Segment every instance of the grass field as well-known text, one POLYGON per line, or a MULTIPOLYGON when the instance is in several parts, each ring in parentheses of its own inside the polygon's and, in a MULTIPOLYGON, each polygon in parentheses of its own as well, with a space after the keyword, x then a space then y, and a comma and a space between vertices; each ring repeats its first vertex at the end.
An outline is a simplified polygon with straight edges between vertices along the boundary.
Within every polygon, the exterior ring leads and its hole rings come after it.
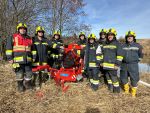
MULTIPOLYGON (((14 72, 11 70, 10 65, 6 64, 1 64, 0 67, 0 100, 0 112, 3 113, 149 113, 150 109, 150 88, 147 87, 140 84, 138 90, 137 98, 132 98, 131 95, 126 95, 121 92, 120 94, 116 94, 110 93, 107 89, 105 85, 101 86, 98 91, 95 92, 91 90, 88 84, 89 83, 85 81, 80 83, 69 83, 70 87, 68 91, 65 93, 62 92, 60 88, 56 86, 54 81, 52 80, 47 82, 47 84, 43 86, 40 92, 32 91, 27 91, 23 93, 20 93, 16 92, 16 85, 14 72)), ((150 83, 150 74, 143 74, 141 77, 142 80, 147 82, 150 83)))

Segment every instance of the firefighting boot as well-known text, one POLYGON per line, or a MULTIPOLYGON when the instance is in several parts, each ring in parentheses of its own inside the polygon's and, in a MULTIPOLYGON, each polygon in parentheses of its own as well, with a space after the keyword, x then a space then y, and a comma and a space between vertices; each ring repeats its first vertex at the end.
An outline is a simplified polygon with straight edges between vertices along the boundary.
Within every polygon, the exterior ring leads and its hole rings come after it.
POLYGON ((135 98, 136 97, 137 87, 132 87, 131 90, 132 97, 135 98))
POLYGON ((95 91, 99 90, 98 89, 98 85, 93 84, 92 86, 92 90, 95 91))
POLYGON ((26 89, 32 90, 33 89, 31 80, 24 80, 24 85, 26 89))
POLYGON ((113 92, 116 93, 120 93, 120 86, 116 87, 113 87, 113 92))
POLYGON ((125 94, 129 94, 129 88, 130 90, 129 85, 128 83, 124 85, 124 88, 125 94))
POLYGON ((23 81, 17 81, 18 88, 18 92, 23 92, 25 89, 23 83, 23 81))
POLYGON ((113 85, 112 84, 108 84, 108 90, 111 92, 113 92, 113 85))

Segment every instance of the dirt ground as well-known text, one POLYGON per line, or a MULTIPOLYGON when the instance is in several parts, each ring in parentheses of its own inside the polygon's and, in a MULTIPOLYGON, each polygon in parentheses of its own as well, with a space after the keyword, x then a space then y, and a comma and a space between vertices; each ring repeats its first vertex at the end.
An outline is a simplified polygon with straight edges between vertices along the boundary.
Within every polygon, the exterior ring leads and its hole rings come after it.
MULTIPOLYGON (((43 86, 40 92, 32 91, 27 91, 23 93, 20 93, 16 92, 16 85, 14 72, 11 70, 10 65, 8 65, 0 64, 0 113, 149 113, 150 111, 150 88, 147 87, 140 84, 138 90, 137 98, 133 99, 130 95, 126 95, 122 92, 119 94, 113 94, 108 91, 107 90, 106 86, 101 86, 98 91, 95 92, 90 89, 88 84, 86 81, 79 83, 71 83, 69 84, 70 86, 69 90, 65 93, 62 92, 60 88, 56 86, 54 81, 52 80, 47 82, 47 84, 43 86)), ((150 83, 150 74, 143 74, 141 77, 142 80, 147 82, 150 83)))

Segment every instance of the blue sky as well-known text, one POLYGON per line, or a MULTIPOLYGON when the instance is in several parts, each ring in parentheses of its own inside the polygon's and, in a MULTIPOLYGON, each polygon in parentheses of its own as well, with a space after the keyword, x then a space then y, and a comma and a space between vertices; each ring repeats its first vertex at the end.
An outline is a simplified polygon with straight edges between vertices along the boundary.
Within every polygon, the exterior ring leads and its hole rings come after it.
POLYGON ((83 9, 87 14, 87 16, 80 19, 81 21, 91 25, 92 27, 92 32, 96 34, 97 38, 101 28, 106 28, 106 29, 110 28, 114 28, 117 30, 118 36, 124 36, 126 32, 126 31, 131 30, 135 31, 137 35, 137 38, 150 38, 150 0, 84 0, 84 2, 88 4, 83 9))

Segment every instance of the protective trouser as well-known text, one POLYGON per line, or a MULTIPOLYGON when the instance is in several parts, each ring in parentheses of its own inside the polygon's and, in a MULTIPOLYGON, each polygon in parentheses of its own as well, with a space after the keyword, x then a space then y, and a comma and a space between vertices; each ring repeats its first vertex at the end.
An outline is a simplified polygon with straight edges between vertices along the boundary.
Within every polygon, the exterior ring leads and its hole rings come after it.
POLYGON ((107 78, 108 88, 109 90, 117 93, 120 93, 120 87, 118 78, 117 74, 117 70, 105 70, 106 78, 107 78))
POLYGON ((30 64, 24 65, 26 64, 20 64, 20 66, 17 70, 16 72, 15 70, 16 76, 16 80, 18 81, 18 85, 22 85, 20 84, 24 85, 25 88, 27 89, 31 89, 32 87, 31 81, 32 77, 32 68, 30 64), (23 84, 22 83, 23 81, 23 84))
POLYGON ((34 77, 34 78, 33 82, 36 88, 40 88, 43 82, 44 84, 49 78, 49 76, 47 70, 42 70, 44 71, 37 71, 33 73, 34 77))
POLYGON ((120 79, 122 84, 124 85, 128 83, 128 76, 130 79, 132 88, 133 87, 137 87, 138 84, 137 84, 139 80, 139 70, 138 63, 132 63, 126 64, 128 63, 122 63, 120 73, 120 79))
POLYGON ((94 68, 89 68, 88 70, 88 74, 91 85, 91 86, 93 90, 97 90, 99 85, 99 78, 98 73, 99 75, 99 70, 96 66, 95 68, 93 67, 94 68))
POLYGON ((100 75, 99 73, 100 77, 99 75, 100 79, 100 83, 103 84, 107 84, 107 80, 105 75, 105 71, 102 66, 101 68, 100 66, 100 75))

